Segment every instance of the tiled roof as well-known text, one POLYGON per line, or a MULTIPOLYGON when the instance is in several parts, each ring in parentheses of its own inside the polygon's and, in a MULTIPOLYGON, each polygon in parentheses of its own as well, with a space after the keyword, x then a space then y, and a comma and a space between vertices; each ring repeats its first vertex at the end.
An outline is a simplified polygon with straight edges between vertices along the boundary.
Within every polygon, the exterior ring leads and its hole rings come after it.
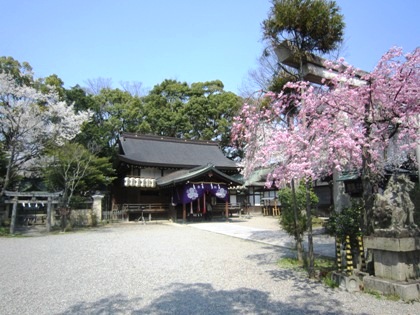
POLYGON ((225 157, 222 152, 217 143, 212 141, 204 141, 188 140, 175 138, 143 135, 124 133, 120 138, 120 151, 119 160, 135 165, 146 166, 186 168, 191 168, 209 164, 214 165, 217 169, 230 170, 236 170, 237 167, 235 162, 225 157))

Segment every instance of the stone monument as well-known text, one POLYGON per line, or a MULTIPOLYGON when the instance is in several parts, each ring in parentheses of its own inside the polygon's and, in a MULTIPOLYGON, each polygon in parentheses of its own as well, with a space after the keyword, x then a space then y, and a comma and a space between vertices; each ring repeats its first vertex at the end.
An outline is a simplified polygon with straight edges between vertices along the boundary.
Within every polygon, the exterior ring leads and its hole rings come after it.
POLYGON ((371 255, 371 260, 373 264, 373 275, 363 278, 364 287, 369 289, 379 291, 385 294, 400 296, 403 300, 415 300, 420 299, 420 231, 413 221, 414 205, 410 198, 409 192, 414 188, 414 184, 409 180, 408 176, 395 174, 390 179, 386 189, 382 195, 377 194, 374 210, 375 226, 375 230, 373 234, 364 238, 365 247, 371 255))

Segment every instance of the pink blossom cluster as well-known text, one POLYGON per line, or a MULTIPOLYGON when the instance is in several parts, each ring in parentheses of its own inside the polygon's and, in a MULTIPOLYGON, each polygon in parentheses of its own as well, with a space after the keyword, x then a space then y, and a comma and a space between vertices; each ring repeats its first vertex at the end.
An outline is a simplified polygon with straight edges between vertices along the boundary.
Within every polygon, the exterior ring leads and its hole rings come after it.
POLYGON ((325 65, 333 75, 320 86, 316 86, 304 81, 287 84, 280 94, 268 93, 262 98, 243 105, 239 115, 235 117, 232 129, 233 144, 245 151, 243 162, 244 176, 248 177, 254 170, 268 167, 271 171, 267 178, 267 186, 274 184, 279 187, 295 179, 309 178, 318 179, 331 174, 335 170, 339 171, 366 168, 372 173, 379 174, 383 172, 385 165, 402 163, 413 150, 416 145, 420 145, 419 63, 420 49, 404 55, 401 48, 392 48, 383 56, 372 73, 364 73, 348 65, 342 60, 336 63, 328 62, 325 65))

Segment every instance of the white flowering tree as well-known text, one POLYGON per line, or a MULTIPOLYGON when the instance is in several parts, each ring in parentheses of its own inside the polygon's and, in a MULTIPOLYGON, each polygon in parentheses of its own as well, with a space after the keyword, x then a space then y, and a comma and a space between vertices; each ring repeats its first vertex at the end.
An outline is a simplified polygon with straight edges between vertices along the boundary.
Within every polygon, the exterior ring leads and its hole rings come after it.
POLYGON ((6 156, 6 174, 3 181, 1 196, 10 185, 13 177, 29 172, 32 167, 41 156, 49 143, 61 145, 75 137, 80 131, 82 124, 88 121, 90 114, 86 112, 75 113, 73 106, 59 100, 58 96, 54 91, 46 92, 41 92, 32 86, 21 84, 13 75, 6 73, 0 73, 0 137, 6 156))

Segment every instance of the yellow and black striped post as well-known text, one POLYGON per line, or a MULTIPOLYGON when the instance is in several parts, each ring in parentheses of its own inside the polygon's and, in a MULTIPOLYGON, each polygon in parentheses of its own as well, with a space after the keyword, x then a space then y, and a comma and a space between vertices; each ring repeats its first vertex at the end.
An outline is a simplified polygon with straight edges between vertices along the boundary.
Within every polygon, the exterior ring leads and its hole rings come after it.
POLYGON ((358 235, 357 237, 359 253, 360 261, 360 269, 361 271, 365 271, 366 269, 366 265, 364 252, 364 248, 362 235, 358 235))
POLYGON ((345 247, 346 257, 346 272, 349 277, 352 274, 353 270, 353 256, 351 250, 350 236, 347 235, 346 238, 345 243, 346 243, 345 247))
POLYGON ((342 271, 342 263, 341 250, 342 242, 341 238, 336 237, 336 260, 338 271, 339 272, 341 273, 342 271))

